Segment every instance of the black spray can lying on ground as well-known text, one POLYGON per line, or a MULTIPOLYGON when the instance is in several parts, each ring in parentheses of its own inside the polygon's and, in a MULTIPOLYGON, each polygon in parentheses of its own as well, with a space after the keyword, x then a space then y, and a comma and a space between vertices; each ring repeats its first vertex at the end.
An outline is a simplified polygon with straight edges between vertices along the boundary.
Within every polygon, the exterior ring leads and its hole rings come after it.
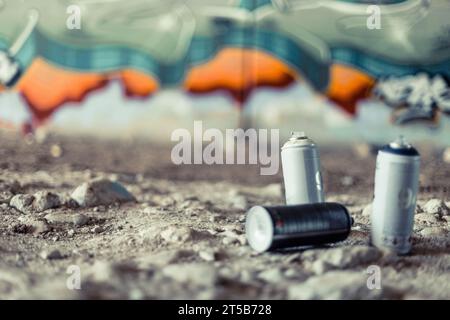
POLYGON ((349 235, 353 224, 353 220, 344 206, 336 203, 317 203, 301 205, 268 207, 257 206, 250 209, 246 218, 246 235, 250 246, 256 251, 261 252, 278 249, 328 244, 345 240, 349 235))

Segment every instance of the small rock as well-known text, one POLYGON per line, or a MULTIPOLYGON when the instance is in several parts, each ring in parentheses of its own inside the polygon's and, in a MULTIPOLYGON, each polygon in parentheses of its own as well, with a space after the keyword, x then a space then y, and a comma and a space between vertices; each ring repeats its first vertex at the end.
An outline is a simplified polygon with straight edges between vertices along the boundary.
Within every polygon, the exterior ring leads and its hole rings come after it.
POLYGON ((105 206, 97 206, 93 208, 93 211, 96 212, 105 212, 106 210, 105 206))
POLYGON ((46 191, 40 191, 34 194, 34 196, 33 207, 36 212, 42 212, 47 210, 50 209, 60 207, 61 203, 59 196, 53 193, 46 191))
POLYGON ((204 260, 208 262, 211 262, 216 260, 216 257, 215 252, 211 251, 200 251, 199 253, 199 257, 204 260))
POLYGON ((315 273, 314 274, 318 275, 322 275, 334 267, 327 262, 323 260, 317 260, 313 262, 311 266, 311 271, 315 273))
POLYGON ((227 245, 231 245, 239 242, 238 238, 230 237, 227 237, 223 238, 222 242, 223 244, 229 246, 227 245))
POLYGON ((40 253, 40 257, 45 260, 51 260, 62 259, 63 257, 63 256, 59 250, 55 249, 51 250, 45 250, 40 253))
POLYGON ((435 215, 436 214, 440 216, 440 217, 449 215, 449 209, 445 203, 445 202, 439 199, 430 199, 423 207, 423 209, 425 213, 431 214, 435 215))
POLYGON ((192 240, 193 234, 193 230, 187 227, 179 227, 171 226, 166 229, 160 233, 161 236, 165 241, 173 243, 183 243, 187 241, 192 240))
POLYGON ((98 179, 85 183, 84 183, 75 189, 71 195, 71 198, 75 200, 81 207, 93 207, 101 205, 105 205, 135 201, 135 199, 120 183, 102 179, 98 179))
POLYGON ((287 269, 284 273, 284 276, 288 278, 295 278, 299 276, 299 275, 303 275, 303 273, 302 273, 297 270, 293 268, 291 268, 287 269))
POLYGON ((252 282, 254 278, 254 274, 248 270, 242 270, 240 274, 240 281, 250 283, 248 282, 252 282))
POLYGON ((50 148, 50 153, 53 158, 60 158, 62 156, 63 152, 62 147, 57 144, 53 144, 50 148))
POLYGON ((362 215, 366 217, 370 217, 372 213, 373 208, 373 204, 371 203, 365 207, 362 212, 362 215))
POLYGON ((360 143, 358 144, 353 145, 353 151, 356 155, 362 159, 365 159, 369 157, 371 153, 371 149, 368 143, 360 143))
POLYGON ((10 206, 14 208, 23 213, 28 213, 31 209, 32 204, 34 200, 34 196, 26 194, 18 194, 11 198, 10 202, 10 206))
POLYGON ((247 239, 245 235, 241 235, 237 238, 239 243, 243 246, 247 245, 247 239))
POLYGON ((58 213, 50 213, 45 216, 45 219, 48 223, 53 224, 72 224, 79 227, 85 225, 89 221, 88 217, 82 214, 78 214, 58 213))
POLYGON ((446 163, 450 163, 450 147, 448 148, 446 148, 443 153, 443 156, 442 157, 444 162, 446 163))
POLYGON ((235 196, 232 201, 232 205, 234 209, 242 210, 246 210, 248 206, 248 204, 246 198, 243 196, 235 196))
POLYGON ((195 256, 195 252, 191 250, 179 249, 172 249, 165 251, 161 251, 138 257, 134 261, 140 269, 150 269, 156 266, 156 267, 161 268, 171 264, 178 263, 185 259, 191 260, 195 256))
POLYGON ((266 282, 276 284, 281 282, 284 281, 284 277, 283 272, 279 269, 281 268, 271 268, 273 269, 268 269, 259 273, 257 277, 257 278, 266 282))
POLYGON ((154 214, 158 211, 156 208, 152 207, 146 207, 143 211, 144 214, 149 214, 147 215, 154 214))
POLYGON ((432 214, 424 213, 420 213, 415 215, 415 220, 420 223, 433 224, 438 223, 438 219, 432 214))
POLYGON ((367 275, 362 272, 344 271, 333 271, 320 276, 310 278, 303 283, 290 286, 288 290, 289 299, 312 300, 353 300, 378 299, 383 298, 384 294, 383 288, 378 290, 370 290, 367 286, 367 275))
POLYGON ((69 237, 73 237, 75 233, 76 232, 72 229, 71 229, 67 232, 67 236, 69 237))
POLYGON ((89 222, 89 218, 86 216, 82 214, 77 214, 72 217, 72 221, 75 226, 80 227, 85 225, 89 222))
POLYGON ((40 234, 50 231, 50 227, 49 226, 45 220, 41 219, 30 218, 26 217, 18 220, 22 223, 15 227, 15 232, 20 233, 28 233, 37 235, 40 234))
POLYGON ((446 229, 439 227, 426 227, 428 228, 424 228, 420 233, 422 236, 429 237, 442 236, 446 236, 448 235, 448 231, 446 229))
MULTIPOLYGON (((382 256, 382 252, 377 248, 366 246, 354 246, 350 247, 341 247, 324 250, 315 250, 311 252, 313 262, 310 267, 318 274, 325 272, 329 269, 334 268, 344 269, 345 268, 351 268, 362 265, 366 265, 378 260, 382 256), (319 269, 325 269, 322 271, 319 269)), ((304 255, 307 260, 308 256, 304 255)))
POLYGON ((101 282, 106 282, 110 283, 116 281, 125 275, 131 275, 137 271, 136 267, 133 263, 123 262, 108 262, 99 260, 94 263, 94 265, 85 272, 87 278, 93 281, 103 283, 101 282))
POLYGON ((266 187, 260 189, 260 195, 266 197, 280 198, 283 196, 282 185, 278 183, 274 183, 274 184, 267 185, 266 187))
POLYGON ((211 215, 210 215, 208 219, 210 223, 211 222, 214 223, 220 221, 222 218, 222 216, 215 214, 211 215))
POLYGON ((91 229, 91 232, 97 234, 101 233, 105 230, 100 226, 95 226, 95 227, 91 229))
POLYGON ((162 269, 163 274, 168 277, 178 282, 189 284, 193 284, 199 286, 206 287, 213 286, 217 279, 217 275, 216 271, 214 267, 208 264, 200 263, 185 263, 181 264, 176 264, 170 265, 162 269))

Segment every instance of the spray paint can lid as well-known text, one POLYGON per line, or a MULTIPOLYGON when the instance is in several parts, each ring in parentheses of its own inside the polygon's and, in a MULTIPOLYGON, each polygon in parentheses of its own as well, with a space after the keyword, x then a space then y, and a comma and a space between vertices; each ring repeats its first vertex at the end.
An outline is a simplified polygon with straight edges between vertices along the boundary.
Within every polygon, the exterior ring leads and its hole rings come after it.
POLYGON ((311 147, 315 146, 315 142, 307 136, 305 132, 298 132, 294 131, 292 132, 291 133, 291 137, 285 144, 282 148, 283 149, 294 147, 311 147))
POLYGON ((403 156, 407 156, 416 157, 420 156, 419 152, 409 143, 407 142, 403 136, 399 136, 396 140, 389 144, 385 146, 380 150, 383 152, 403 156))

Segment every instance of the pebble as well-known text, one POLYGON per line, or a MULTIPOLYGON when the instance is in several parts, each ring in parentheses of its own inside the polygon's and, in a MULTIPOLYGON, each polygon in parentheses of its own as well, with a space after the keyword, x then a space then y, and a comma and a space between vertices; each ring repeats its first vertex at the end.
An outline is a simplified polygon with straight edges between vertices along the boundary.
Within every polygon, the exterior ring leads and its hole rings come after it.
POLYGON ((234 209, 242 210, 246 210, 248 207, 248 203, 245 197, 243 196, 235 196, 232 201, 232 205, 234 209))
POLYGON ((442 158, 445 163, 450 163, 450 148, 446 148, 443 153, 442 158))
POLYGON ((157 213, 158 212, 157 208, 151 207, 146 207, 143 211, 144 214, 148 214, 148 215, 157 213))
POLYGON ((172 249, 170 250, 161 251, 156 253, 152 253, 136 258, 134 261, 140 269, 151 269, 156 266, 157 267, 164 267, 171 264, 178 263, 182 260, 186 260, 187 259, 191 260, 195 255, 194 251, 190 250, 180 249, 172 249))
POLYGON ((214 214, 210 215, 208 219, 210 223, 211 222, 214 223, 220 221, 222 218, 222 216, 217 214, 214 214))
POLYGON ((58 213, 50 213, 45 216, 45 219, 48 223, 53 224, 72 224, 78 227, 84 226, 88 223, 89 219, 88 217, 82 214, 78 214, 58 213))
POLYGON ((32 208, 31 207, 34 200, 34 196, 26 194, 18 194, 11 198, 10 202, 10 206, 14 208, 23 213, 25 213, 30 212, 32 208))
POLYGON ((323 260, 317 260, 312 263, 310 268, 313 273, 317 275, 322 275, 334 267, 329 263, 323 260))
POLYGON ((188 227, 179 227, 171 226, 161 232, 160 234, 163 239, 168 242, 175 243, 183 243, 187 241, 192 240, 193 234, 193 230, 188 227))
POLYGON ((240 274, 240 281, 245 282, 252 282, 254 278, 254 274, 248 270, 242 270, 240 274))
POLYGON ((284 272, 284 276, 288 278, 296 278, 304 274, 298 270, 297 270, 293 268, 289 268, 284 272))
POLYGON ((277 284, 283 281, 284 281, 284 275, 281 269, 279 268, 272 268, 263 271, 258 274, 257 278, 264 281, 268 283, 277 284))
POLYGON ((438 219, 432 214, 424 213, 420 213, 415 215, 415 219, 417 222, 429 224, 433 224, 438 223, 438 219))
POLYGON ((102 179, 97 179, 84 183, 78 187, 72 192, 71 197, 74 200, 82 207, 92 207, 117 203, 121 203, 135 201, 134 196, 125 189, 120 183, 102 179))
POLYGON ((426 228, 425 228, 419 233, 423 236, 427 237, 442 236, 446 236, 448 235, 448 231, 446 229, 439 227, 428 227, 426 228))
POLYGON ((103 206, 97 206, 93 208, 93 211, 96 212, 104 212, 106 211, 106 207, 102 205, 103 206))
POLYGON ((214 261, 216 260, 216 256, 214 251, 209 251, 209 250, 207 251, 200 251, 199 253, 199 257, 205 261, 210 262, 214 261))
POLYGON ((240 241, 236 238, 232 237, 225 237, 227 238, 223 238, 222 242, 223 244, 228 246, 239 242, 240 241))
MULTIPOLYGON (((47 223, 47 222, 41 219, 30 218, 27 216, 28 217, 24 218, 19 219, 19 220, 24 228, 19 228, 22 230, 27 232, 24 233, 29 233, 37 235, 50 231, 51 229, 47 223)), ((16 227, 20 227, 20 224, 19 226, 16 227)))
POLYGON ((310 266, 311 270, 318 274, 322 274, 332 268, 337 268, 341 269, 346 268, 351 268, 362 265, 366 265, 378 260, 382 256, 382 252, 377 248, 366 246, 354 246, 350 247, 341 247, 324 250, 312 250, 311 257, 305 256, 307 258, 313 258, 313 261, 310 266))
POLYGON ((283 196, 282 185, 278 183, 273 183, 275 184, 270 184, 265 187, 261 188, 258 193, 259 193, 260 196, 265 197, 281 198, 283 196))
POLYGON ((212 266, 208 264, 202 263, 184 263, 180 264, 175 264, 169 265, 162 269, 162 273, 167 277, 171 278, 175 281, 188 284, 187 283, 204 287, 213 286, 217 280, 217 276, 216 269, 212 266))
POLYGON ((81 227, 85 225, 89 222, 89 218, 86 216, 82 214, 77 214, 72 217, 73 224, 78 227, 81 227))
POLYGON ((100 261, 98 260, 93 264, 91 268, 89 268, 86 272, 86 276, 96 282, 104 282, 113 281, 118 276, 118 272, 116 264, 114 263, 104 261, 100 261))
POLYGON ((430 199, 423 207, 424 212, 430 214, 436 214, 440 216, 445 216, 449 215, 449 209, 445 203, 445 202, 439 199, 430 199))
POLYGON ((51 260, 62 259, 63 257, 63 256, 59 250, 55 249, 51 250, 45 250, 40 253, 40 257, 45 260, 51 260))
POLYGON ((95 226, 95 227, 91 229, 91 232, 97 234, 101 233, 105 230, 100 226, 95 226))
POLYGON ((333 271, 322 275, 310 278, 303 283, 292 285, 288 288, 288 293, 289 299, 310 300, 354 300, 379 299, 383 297, 383 289, 377 290, 369 290, 367 286, 367 275, 362 272, 344 271, 333 271))
POLYGON ((61 205, 61 201, 58 195, 51 192, 45 191, 40 191, 34 194, 34 196, 33 207, 36 212, 42 212, 51 209, 59 207, 61 205))
POLYGON ((63 152, 63 151, 60 145, 56 144, 53 144, 50 148, 50 153, 53 158, 60 158, 62 156, 63 152))
POLYGON ((371 153, 371 149, 368 143, 360 143, 358 144, 354 144, 352 148, 354 153, 359 157, 362 159, 365 159, 369 157, 371 153))
POLYGON ((373 208, 373 204, 371 203, 365 207, 362 212, 362 215, 366 217, 370 217, 372 213, 373 208))

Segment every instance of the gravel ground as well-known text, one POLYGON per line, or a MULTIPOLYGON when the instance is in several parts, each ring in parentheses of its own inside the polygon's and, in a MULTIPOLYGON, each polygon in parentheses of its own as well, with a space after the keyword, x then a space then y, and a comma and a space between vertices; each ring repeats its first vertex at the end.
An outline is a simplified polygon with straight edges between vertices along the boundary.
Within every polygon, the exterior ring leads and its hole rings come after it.
POLYGON ((1 132, 0 169, 0 299, 109 299, 113 298, 140 299, 450 299, 450 211, 447 207, 450 166, 442 161, 440 153, 429 148, 419 148, 424 156, 424 163, 414 237, 414 249, 411 255, 400 257, 368 246, 370 201, 372 197, 373 172, 375 159, 358 148, 324 147, 321 151, 328 200, 343 203, 349 208, 356 221, 352 235, 344 242, 329 247, 261 254, 256 254, 247 246, 244 231, 245 211, 253 205, 271 205, 283 203, 282 176, 261 177, 256 166, 173 166, 170 161, 170 148, 139 141, 102 141, 90 138, 49 137, 40 143, 1 132), (381 269, 381 289, 369 290, 367 268, 374 265, 381 269))

